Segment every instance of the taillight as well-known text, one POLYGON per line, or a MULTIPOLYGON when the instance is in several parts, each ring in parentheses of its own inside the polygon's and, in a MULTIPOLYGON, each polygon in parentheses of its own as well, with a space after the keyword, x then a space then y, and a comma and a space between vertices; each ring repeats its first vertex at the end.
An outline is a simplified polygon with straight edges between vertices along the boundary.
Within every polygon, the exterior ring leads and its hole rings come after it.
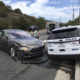
POLYGON ((79 40, 79 45, 80 43, 80 38, 79 40))

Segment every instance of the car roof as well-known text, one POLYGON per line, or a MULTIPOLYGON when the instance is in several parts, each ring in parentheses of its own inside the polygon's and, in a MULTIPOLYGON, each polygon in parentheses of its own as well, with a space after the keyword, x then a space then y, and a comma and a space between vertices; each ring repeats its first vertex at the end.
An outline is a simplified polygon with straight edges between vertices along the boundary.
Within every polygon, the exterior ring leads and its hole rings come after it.
POLYGON ((9 32, 15 32, 20 31, 18 32, 23 31, 25 30, 17 29, 6 29, 2 31, 9 32))
POLYGON ((7 33, 18 33, 18 32, 22 34, 22 33, 26 32, 26 34, 31 36, 29 33, 23 30, 19 29, 6 29, 1 31, 5 31, 7 33))
POLYGON ((71 29, 80 28, 80 25, 76 25, 74 26, 70 26, 64 27, 66 26, 59 28, 53 29, 52 32, 64 30, 71 29))

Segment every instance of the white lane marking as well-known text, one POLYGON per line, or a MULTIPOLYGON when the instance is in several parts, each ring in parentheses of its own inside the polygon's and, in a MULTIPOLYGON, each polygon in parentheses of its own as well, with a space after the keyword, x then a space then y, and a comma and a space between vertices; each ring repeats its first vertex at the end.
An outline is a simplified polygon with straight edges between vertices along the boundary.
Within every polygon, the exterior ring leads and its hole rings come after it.
POLYGON ((44 44, 45 42, 46 44, 47 40, 42 40, 44 38, 48 36, 49 35, 46 35, 39 38, 41 39, 44 44))
POLYGON ((48 36, 49 35, 45 35, 45 36, 40 37, 40 39, 48 36))
POLYGON ((43 40, 44 43, 48 42, 46 41, 48 40, 43 40))

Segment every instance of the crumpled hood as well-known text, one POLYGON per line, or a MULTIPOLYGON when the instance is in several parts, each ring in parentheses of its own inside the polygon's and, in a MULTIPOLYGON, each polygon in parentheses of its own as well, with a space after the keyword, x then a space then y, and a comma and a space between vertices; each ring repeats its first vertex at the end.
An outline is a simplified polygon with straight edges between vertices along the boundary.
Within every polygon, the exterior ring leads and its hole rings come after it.
POLYGON ((22 46, 35 47, 42 46, 42 41, 33 37, 29 37, 31 38, 18 39, 16 39, 12 40, 18 43, 22 46))

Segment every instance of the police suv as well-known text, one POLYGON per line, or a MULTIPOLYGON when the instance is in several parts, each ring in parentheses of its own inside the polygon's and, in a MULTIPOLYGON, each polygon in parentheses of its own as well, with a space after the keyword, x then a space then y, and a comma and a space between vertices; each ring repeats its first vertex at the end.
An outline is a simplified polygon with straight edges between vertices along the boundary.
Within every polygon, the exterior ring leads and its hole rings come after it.
POLYGON ((77 26, 71 26, 59 28, 52 30, 52 31, 49 36, 47 42, 48 55, 52 57, 53 56, 54 57, 55 56, 60 58, 61 57, 67 56, 65 57, 69 56, 67 57, 72 57, 70 56, 77 58, 75 57, 79 57, 80 53, 80 25, 75 25, 77 26))

